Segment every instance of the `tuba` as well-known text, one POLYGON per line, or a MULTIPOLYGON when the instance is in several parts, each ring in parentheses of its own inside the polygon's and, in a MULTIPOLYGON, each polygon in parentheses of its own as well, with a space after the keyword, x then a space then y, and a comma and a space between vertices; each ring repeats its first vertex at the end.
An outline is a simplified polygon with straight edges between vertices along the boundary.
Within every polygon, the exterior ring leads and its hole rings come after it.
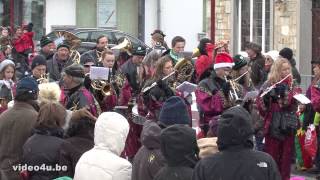
POLYGON ((178 61, 174 67, 174 68, 178 75, 175 82, 182 83, 185 81, 190 81, 194 72, 194 66, 191 60, 192 59, 187 58, 183 58, 183 59, 178 61))
POLYGON ((58 30, 59 31, 54 31, 55 36, 56 37, 52 40, 58 43, 57 44, 63 43, 63 42, 69 45, 70 47, 70 58, 74 63, 79 64, 80 64, 80 53, 76 50, 81 44, 81 40, 74 34, 68 31, 58 30))
POLYGON ((122 41, 122 42, 115 46, 110 49, 114 50, 118 50, 122 51, 127 52, 128 55, 132 55, 132 49, 133 47, 131 41, 126 37, 124 37, 122 41))

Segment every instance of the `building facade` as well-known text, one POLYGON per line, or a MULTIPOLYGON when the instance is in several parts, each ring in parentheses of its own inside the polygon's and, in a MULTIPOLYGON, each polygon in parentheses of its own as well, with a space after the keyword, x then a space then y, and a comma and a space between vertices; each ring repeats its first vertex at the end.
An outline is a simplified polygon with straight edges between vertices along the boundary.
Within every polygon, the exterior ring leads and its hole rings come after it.
POLYGON ((106 28, 112 28, 121 30, 129 33, 135 36, 138 36, 138 27, 139 21, 138 17, 139 13, 139 0, 67 0, 69 1, 61 0, 46 0, 46 33, 50 32, 54 27, 61 26, 71 26, 87 28, 93 28, 97 27, 106 28))
POLYGON ((43 0, 4 0, 0 1, 0 25, 6 27, 10 27, 13 31, 16 27, 21 26, 27 24, 31 21, 34 25, 33 29, 36 33, 35 39, 40 39, 43 33, 44 22, 44 18, 38 18, 44 16, 44 7, 45 1, 43 0))
POLYGON ((185 1, 177 0, 146 0, 145 3, 145 42, 150 45, 151 38, 150 34, 156 29, 161 29, 166 35, 165 39, 169 47, 171 47, 171 41, 174 36, 183 36, 186 40, 185 51, 192 51, 198 44, 200 38, 202 37, 204 29, 203 28, 203 0, 183 0, 185 1))
POLYGON ((39 40, 41 36, 50 32, 53 28, 61 26, 68 26, 92 28, 96 27, 113 28, 127 32, 135 36, 138 36, 139 14, 139 3, 145 0, 2 0, 0 3, 0 25, 10 27, 14 30, 17 26, 21 26, 32 22, 34 25, 34 30, 36 33, 35 40, 39 40))
MULTIPOLYGON (((310 63, 314 55, 312 48, 312 36, 315 32, 315 28, 312 32, 312 22, 314 18, 312 15, 315 0, 215 0, 215 14, 216 18, 215 23, 215 40, 230 40, 231 51, 234 54, 244 50, 245 44, 248 42, 254 42, 260 44, 264 53, 273 50, 280 50, 285 47, 288 47, 293 49, 297 63, 297 67, 302 75, 311 75, 311 65, 310 63)), ((207 25, 206 26, 206 32, 210 32, 210 4, 212 0, 206 0, 207 7, 206 8, 207 13, 205 17, 207 25)))

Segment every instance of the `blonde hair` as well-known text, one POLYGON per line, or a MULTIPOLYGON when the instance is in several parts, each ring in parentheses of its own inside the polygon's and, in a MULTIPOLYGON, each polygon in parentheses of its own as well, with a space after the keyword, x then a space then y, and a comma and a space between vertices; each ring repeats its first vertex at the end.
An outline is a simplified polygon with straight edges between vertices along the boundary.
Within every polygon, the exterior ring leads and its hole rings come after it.
POLYGON ((290 65, 290 70, 292 73, 292 68, 289 62, 286 58, 278 57, 278 59, 274 61, 274 63, 272 64, 270 72, 268 76, 268 82, 272 84, 273 84, 281 80, 281 69, 283 64, 288 63, 289 67, 290 65))
POLYGON ((40 102, 59 102, 60 97, 61 93, 61 90, 58 84, 53 82, 51 83, 45 83, 39 84, 39 97, 38 97, 40 102))

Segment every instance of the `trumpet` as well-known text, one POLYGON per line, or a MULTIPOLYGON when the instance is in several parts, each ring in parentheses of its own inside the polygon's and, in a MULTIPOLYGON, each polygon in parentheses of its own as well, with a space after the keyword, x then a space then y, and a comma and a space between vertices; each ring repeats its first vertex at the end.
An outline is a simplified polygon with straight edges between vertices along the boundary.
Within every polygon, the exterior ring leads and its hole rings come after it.
POLYGON ((48 83, 49 83, 49 73, 45 74, 41 74, 40 76, 41 77, 36 80, 39 84, 48 83))
POLYGON ((232 80, 232 79, 230 80, 226 77, 228 76, 224 76, 225 79, 227 83, 230 83, 231 89, 229 93, 230 99, 232 101, 236 103, 240 103, 242 100, 240 99, 238 93, 236 92, 240 90, 239 89, 236 84, 236 80, 232 80))
POLYGON ((107 82, 109 81, 103 80, 92 80, 91 82, 91 86, 94 90, 101 91, 101 92, 104 96, 108 96, 112 95, 112 87, 111 83, 107 82))

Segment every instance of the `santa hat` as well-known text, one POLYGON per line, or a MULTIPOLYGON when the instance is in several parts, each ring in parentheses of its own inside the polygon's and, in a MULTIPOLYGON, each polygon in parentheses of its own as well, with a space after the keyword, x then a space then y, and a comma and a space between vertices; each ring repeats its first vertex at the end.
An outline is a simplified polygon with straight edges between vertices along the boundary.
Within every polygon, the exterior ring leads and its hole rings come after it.
POLYGON ((232 57, 229 54, 225 53, 221 53, 217 54, 217 55, 215 59, 214 68, 215 69, 226 67, 232 68, 234 64, 232 57))

